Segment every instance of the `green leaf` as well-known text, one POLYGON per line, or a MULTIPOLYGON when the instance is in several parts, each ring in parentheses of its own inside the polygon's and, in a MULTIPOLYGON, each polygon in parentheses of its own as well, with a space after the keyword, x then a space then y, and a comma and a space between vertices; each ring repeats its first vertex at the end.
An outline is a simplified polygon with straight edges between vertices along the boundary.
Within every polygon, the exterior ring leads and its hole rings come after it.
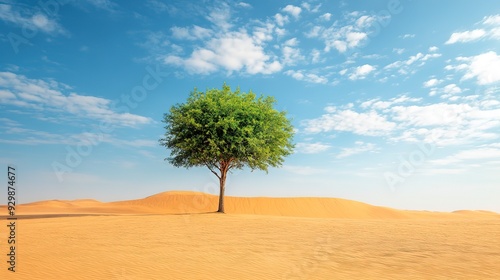
POLYGON ((165 136, 160 140, 160 144, 170 150, 170 156, 167 160, 175 166, 182 167, 205 166, 221 170, 227 167, 227 169, 248 167, 267 171, 269 166, 278 167, 282 165, 284 158, 292 153, 294 146, 292 142, 294 130, 285 112, 278 111, 273 107, 276 102, 274 98, 269 96, 256 96, 253 92, 243 93, 239 88, 233 92, 228 85, 224 84, 221 89, 211 89, 201 93, 195 89, 188 98, 186 103, 172 106, 169 112, 164 115, 165 130, 165 136))

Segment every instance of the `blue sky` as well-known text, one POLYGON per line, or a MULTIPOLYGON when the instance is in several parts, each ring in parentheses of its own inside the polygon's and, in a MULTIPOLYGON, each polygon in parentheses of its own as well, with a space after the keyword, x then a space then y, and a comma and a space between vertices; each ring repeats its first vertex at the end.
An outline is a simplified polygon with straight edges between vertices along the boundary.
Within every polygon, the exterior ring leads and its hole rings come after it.
POLYGON ((162 116, 173 105, 184 101, 193 89, 220 88, 224 82, 247 91, 276 96, 278 109, 287 111, 296 129, 296 150, 279 169, 271 169, 269 173, 247 170, 235 171, 228 180, 226 194, 241 196, 319 196, 338 197, 404 209, 454 210, 459 209, 486 209, 500 212, 500 6, 494 1, 316 1, 125 1, 97 0, 75 1, 44 0, 37 2, 4 0, 0 5, 0 161, 2 165, 14 164, 18 170, 19 202, 51 199, 93 198, 104 201, 139 198, 167 190, 188 190, 218 193, 217 179, 205 168, 182 169, 171 166, 163 160, 169 153, 157 143, 164 132, 162 116))

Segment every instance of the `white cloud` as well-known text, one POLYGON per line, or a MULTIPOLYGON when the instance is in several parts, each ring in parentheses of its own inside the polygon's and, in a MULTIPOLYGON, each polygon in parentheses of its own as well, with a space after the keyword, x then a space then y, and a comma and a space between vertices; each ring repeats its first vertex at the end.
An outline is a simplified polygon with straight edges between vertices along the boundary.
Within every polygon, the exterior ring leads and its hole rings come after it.
POLYGON ((469 164, 473 162, 478 161, 483 164, 489 160, 500 160, 500 149, 493 147, 481 147, 479 148, 462 151, 450 156, 444 158, 431 161, 432 164, 437 165, 447 165, 461 163, 467 163, 469 164))
POLYGON ((497 14, 497 15, 488 16, 484 17, 482 23, 488 25, 500 25, 500 15, 497 14))
POLYGON ((426 54, 422 59, 422 61, 426 61, 433 58, 437 58, 442 56, 441 54, 437 53, 434 53, 430 54, 426 54))
POLYGON ((147 6, 154 11, 158 13, 158 12, 162 12, 166 11, 172 14, 176 12, 177 10, 177 9, 164 3, 159 0, 148 0, 146 3, 147 6))
POLYGON ((204 47, 196 48, 189 57, 184 59, 178 56, 174 55, 167 56, 164 61, 168 64, 172 64, 184 67, 191 73, 206 74, 212 73, 221 69, 231 72, 236 71, 244 71, 250 74, 269 74, 282 70, 282 64, 265 53, 259 38, 251 37, 244 31, 239 32, 232 32, 226 33, 219 38, 214 38, 208 41, 204 47))
POLYGON ((467 101, 467 102, 455 104, 443 103, 439 103, 421 106, 397 106, 390 108, 392 114, 392 120, 398 122, 400 127, 405 128, 399 136, 392 138, 396 141, 402 140, 407 141, 422 141, 435 143, 439 145, 453 145, 465 143, 472 141, 481 141, 495 139, 499 137, 498 133, 493 133, 492 130, 500 126, 500 107, 490 108, 483 106, 481 102, 467 101))
POLYGON ((29 30, 37 30, 52 35, 65 34, 69 34, 56 20, 48 18, 46 15, 35 11, 35 10, 26 9, 20 10, 14 5, 4 4, 0 4, 0 19, 7 22, 17 25, 22 28, 26 28, 29 30))
POLYGON ((303 60, 304 60, 304 56, 301 55, 300 50, 301 49, 291 47, 290 45, 287 45, 288 40, 282 48, 283 57, 282 60, 282 64, 285 65, 294 65, 303 60))
POLYGON ((346 52, 347 48, 347 43, 344 41, 336 40, 331 42, 330 43, 330 44, 325 50, 327 53, 330 49, 330 47, 334 47, 338 51, 341 53, 342 53, 346 52))
POLYGON ((209 29, 204 28, 196 25, 195 24, 192 28, 184 27, 179 27, 175 26, 170 29, 174 38, 179 39, 192 40, 203 39, 212 36, 213 32, 209 29))
POLYGON ((322 5, 323 4, 319 4, 313 7, 312 7, 310 3, 305 2, 301 4, 302 7, 308 11, 312 13, 316 13, 320 11, 319 10, 322 5))
POLYGON ((493 39, 497 40, 500 39, 500 15, 496 14, 498 15, 493 15, 484 17, 483 20, 477 23, 478 24, 482 25, 483 28, 480 28, 472 30, 452 33, 446 44, 463 43, 469 42, 476 41, 480 39, 493 39))
POLYGON ((116 10, 115 11, 116 4, 109 0, 86 0, 86 2, 90 4, 96 8, 104 10, 111 12, 115 12, 116 10))
POLYGON ((449 84, 437 91, 443 94, 451 96, 445 102, 421 104, 423 99, 403 95, 386 100, 374 99, 359 102, 359 107, 352 105, 347 108, 330 105, 325 107, 326 113, 317 118, 303 121, 301 125, 305 133, 338 132, 350 132, 354 134, 368 136, 381 136, 392 142, 420 142, 433 143, 439 146, 457 145, 482 141, 489 141, 500 138, 499 130, 500 126, 500 101, 496 95, 482 95, 456 96, 464 91, 455 84, 449 84))
POLYGON ((367 152, 374 151, 377 149, 375 144, 371 143, 365 143, 361 141, 356 141, 354 147, 347 148, 343 148, 340 153, 335 157, 340 158, 338 159, 343 158, 362 153, 367 152))
POLYGON ((350 32, 346 34, 346 38, 347 40, 348 46, 352 48, 358 46, 362 40, 363 41, 366 37, 367 39, 367 33, 361 32, 350 32))
POLYGON ((378 60, 386 57, 386 56, 378 54, 370 54, 368 55, 363 55, 362 58, 365 59, 371 59, 378 60))
POLYGON ((384 110, 395 105, 396 104, 414 102, 418 102, 422 100, 421 98, 411 98, 405 95, 403 95, 396 97, 392 98, 388 101, 382 101, 378 99, 379 98, 369 100, 361 103, 360 106, 361 108, 366 109, 380 110, 384 110))
POLYGON ((301 81, 305 81, 313 83, 324 84, 325 84, 329 81, 326 77, 322 76, 312 73, 306 73, 305 74, 303 70, 288 70, 284 73, 289 76, 290 76, 295 79, 301 81))
POLYGON ((500 81, 500 55, 497 55, 495 51, 492 51, 468 58, 465 60, 469 63, 462 67, 466 69, 466 72, 462 79, 467 79, 476 78, 478 84, 483 85, 491 84, 500 81))
POLYGON ((326 21, 330 21, 332 14, 330 13, 326 13, 320 16, 321 21, 322 20, 326 21))
POLYGON ((489 32, 489 37, 493 39, 500 40, 500 27, 498 27, 491 29, 489 32))
POLYGON ((440 49, 436 46, 432 46, 428 48, 429 52, 435 52, 439 50, 440 49))
POLYGON ((434 87, 438 85, 443 81, 441 80, 439 80, 435 78, 433 78, 423 83, 423 86, 427 88, 430 87, 434 87))
POLYGON ((396 61, 384 67, 385 70, 397 70, 398 74, 405 75, 412 74, 416 72, 416 67, 420 67, 424 65, 427 61, 431 59, 440 57, 442 55, 438 53, 423 54, 419 52, 415 55, 411 56, 406 60, 396 61))
POLYGON ((275 30, 275 32, 278 37, 278 38, 282 37, 286 34, 286 30, 284 28, 280 28, 276 27, 275 30))
POLYGON ((229 30, 232 26, 230 22, 231 15, 231 11, 229 5, 223 2, 221 2, 219 6, 210 8, 209 14, 206 17, 206 19, 213 23, 215 26, 223 31, 225 31, 229 30))
POLYGON ((297 143, 295 147, 296 147, 297 152, 301 153, 310 154, 314 154, 323 152, 329 149, 332 146, 319 142, 315 142, 317 143, 297 143))
POLYGON ((3 93, 0 99, 0 104, 6 104, 43 111, 61 112, 78 116, 80 117, 105 121, 111 124, 125 126, 136 126, 142 124, 150 123, 151 119, 141 116, 128 113, 119 113, 113 110, 113 104, 111 100, 98 97, 81 95, 73 92, 66 94, 62 93, 72 89, 66 85, 50 80, 48 81, 36 79, 30 79, 24 76, 8 72, 0 72, 0 89, 3 93))
POLYGON ((0 90, 0 100, 16 99, 15 98, 17 97, 14 94, 9 91, 5 90, 0 90))
POLYGON ((135 139, 131 140, 127 139, 118 139, 107 133, 103 133, 102 131, 94 132, 71 133, 57 134, 49 132, 23 128, 16 124, 16 126, 9 125, 11 126, 4 130, 4 139, 0 139, 0 143, 6 143, 20 145, 57 145, 61 144, 66 145, 70 145, 87 144, 95 146, 104 143, 121 147, 125 146, 137 148, 146 147, 154 147, 158 145, 157 141, 146 139, 135 139), (9 136, 16 137, 13 139, 9 136))
POLYGON ((455 84, 449 84, 443 88, 443 92, 446 94, 451 94, 449 95, 457 94, 462 92, 461 88, 459 87, 455 84))
POLYGON ((306 37, 311 38, 315 38, 320 36, 322 28, 321 26, 315 26, 311 28, 311 30, 306 33, 305 34, 306 37))
POLYGON ((417 35, 414 34, 406 34, 399 36, 399 37, 404 39, 413 38, 417 35))
POLYGON ((386 135, 396 128, 396 124, 387 120, 385 117, 380 115, 374 111, 359 113, 352 110, 340 110, 325 114, 318 118, 304 121, 302 125, 306 127, 305 131, 309 133, 315 133, 335 131, 340 131, 351 132, 360 135, 375 136, 386 135))
POLYGON ((317 27, 313 27, 310 33, 305 35, 309 37, 319 37, 323 39, 325 44, 324 52, 328 52, 332 49, 336 49, 338 52, 343 53, 349 50, 360 46, 369 39, 367 37, 377 29, 372 27, 379 22, 380 16, 374 15, 362 15, 358 13, 351 13, 345 16, 344 24, 340 24, 338 20, 333 26, 327 28, 317 27))
POLYGON ((372 72, 376 69, 374 66, 367 64, 360 66, 355 68, 354 72, 349 76, 350 81, 351 80, 364 79, 368 74, 372 72))
POLYGON ((287 5, 286 7, 281 10, 284 12, 286 12, 292 15, 293 17, 298 18, 302 10, 301 8, 293 5, 287 5))
POLYGON ((252 8, 252 7, 249 3, 243 2, 239 2, 237 5, 244 8, 252 8))
POLYGON ((419 106, 414 105, 410 106, 396 106, 391 108, 391 112, 394 112, 393 118, 394 120, 405 123, 412 126, 430 126, 451 125, 460 124, 463 120, 464 114, 471 111, 472 107, 466 104, 456 104, 438 103, 429 105, 419 106))
POLYGON ((365 15, 360 17, 356 20, 356 25, 361 28, 369 26, 371 26, 376 19, 374 16, 369 16, 365 15))
POLYGON ((266 41, 269 41, 273 39, 273 31, 275 27, 275 25, 270 23, 268 23, 262 26, 258 26, 254 27, 253 32, 253 36, 252 36, 256 44, 261 44, 259 45, 265 44, 266 41))
POLYGON ((403 48, 393 48, 393 52, 398 53, 396 54, 400 55, 406 50, 403 48))
POLYGON ((467 42, 478 40, 486 35, 486 31, 482 29, 474 29, 476 30, 460 32, 453 33, 450 37, 445 43, 446 44, 462 43, 467 42))
POLYGON ((0 123, 2 123, 5 128, 9 128, 21 126, 22 125, 18 122, 14 120, 7 118, 0 118, 0 123))
POLYGON ((28 145, 51 144, 58 144, 75 145, 81 142, 81 139, 87 139, 80 137, 83 135, 64 135, 56 134, 44 131, 40 131, 31 129, 27 129, 19 127, 14 127, 5 129, 4 139, 0 139, 0 143, 14 144, 19 145, 28 145), (15 140, 10 138, 11 135, 15 136, 15 140))
POLYGON ((297 46, 297 45, 299 42, 296 37, 290 39, 286 41, 285 41, 284 45, 287 46, 297 46))
POLYGON ((279 26, 284 26, 284 24, 285 24, 289 21, 288 16, 280 14, 281 13, 277 13, 274 17, 276 22, 279 26))
POLYGON ((315 49, 314 48, 311 52, 312 60, 313 63, 316 63, 320 61, 320 56, 321 54, 319 50, 315 49))

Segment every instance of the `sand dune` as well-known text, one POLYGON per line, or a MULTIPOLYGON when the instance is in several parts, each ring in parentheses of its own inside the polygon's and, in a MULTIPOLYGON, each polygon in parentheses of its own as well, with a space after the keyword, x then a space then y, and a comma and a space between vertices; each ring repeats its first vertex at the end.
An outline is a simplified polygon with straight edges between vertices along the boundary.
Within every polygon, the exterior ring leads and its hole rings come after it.
MULTIPOLYGON (((19 229, 17 233, 17 272, 13 274, 7 271, 5 262, 0 268, 0 279, 40 280, 51 279, 101 279, 105 280, 160 279, 174 280, 219 279, 316 279, 500 279, 500 240, 500 215, 491 212, 463 210, 447 213, 396 210, 343 199, 329 198, 254 198, 226 197, 226 215, 212 213, 217 207, 217 196, 193 192, 165 192, 141 199, 106 203, 88 199, 40 201, 19 206, 16 214, 28 215, 16 221, 19 229)), ((0 242, 0 250, 7 252, 6 242, 0 242)))
MULTIPOLYGON (((237 197, 227 196, 225 200, 226 213, 233 214, 265 215, 299 217, 330 218, 379 219, 432 218, 469 218, 500 217, 497 213, 486 211, 477 211, 463 210, 450 213, 442 213, 423 211, 407 211, 375 206, 351 200, 335 198, 303 197, 282 198, 260 197, 237 197)), ((105 203, 90 199, 41 201, 18 206, 18 214, 147 214, 171 214, 204 213, 215 212, 218 202, 218 196, 199 192, 179 191, 168 191, 140 199, 105 203)))
MULTIPOLYGON (((39 280, 65 279, 80 280, 92 279, 101 280, 148 280, 152 279, 167 280, 217 280, 306 279, 316 280, 345 279, 374 279, 378 280, 401 279, 500 279, 500 219, 458 220, 435 219, 431 220, 409 219, 327 219, 254 215, 217 214, 97 216, 18 220, 18 268, 15 274, 8 273, 3 263, 0 272, 0 279, 39 280)), ((5 252, 5 243, 0 248, 5 252)))

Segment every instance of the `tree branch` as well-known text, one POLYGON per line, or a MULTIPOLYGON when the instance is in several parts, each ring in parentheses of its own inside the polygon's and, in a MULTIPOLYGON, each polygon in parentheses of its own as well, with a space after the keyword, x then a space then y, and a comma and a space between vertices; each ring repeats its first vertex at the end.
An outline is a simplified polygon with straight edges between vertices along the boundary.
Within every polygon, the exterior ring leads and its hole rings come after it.
POLYGON ((228 171, 235 166, 232 164, 234 161, 234 159, 230 159, 228 162, 228 166, 227 171, 228 171))
MULTIPOLYGON (((211 168, 209 164, 205 164, 210 171, 219 179, 221 179, 221 177, 211 168)), ((215 167, 220 170, 220 168, 216 166, 215 167)))

